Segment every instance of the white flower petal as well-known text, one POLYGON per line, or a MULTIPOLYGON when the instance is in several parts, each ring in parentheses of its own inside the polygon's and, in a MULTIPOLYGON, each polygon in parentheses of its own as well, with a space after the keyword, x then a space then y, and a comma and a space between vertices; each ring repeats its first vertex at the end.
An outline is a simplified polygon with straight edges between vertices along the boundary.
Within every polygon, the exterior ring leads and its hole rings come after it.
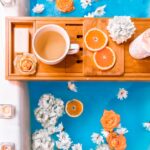
POLYGON ((82 150, 82 145, 78 143, 79 144, 75 144, 71 147, 72 149, 73 150, 82 150))
POLYGON ((42 13, 44 10, 45 9, 44 4, 36 4, 32 10, 34 13, 42 13))
POLYGON ((150 122, 145 122, 144 124, 143 122, 143 127, 148 131, 150 131, 150 122))
POLYGON ((54 146, 54 142, 49 136, 47 130, 43 129, 39 130, 33 133, 32 138, 32 150, 40 150, 38 149, 43 150, 53 150, 54 146))
POLYGON ((109 146, 106 144, 101 144, 103 145, 98 145, 96 149, 97 150, 110 150, 109 146))
POLYGON ((94 12, 94 16, 100 17, 104 15, 105 13, 105 11, 106 5, 105 5, 98 7, 94 12))
POLYGON ((102 136, 103 135, 106 139, 109 134, 109 132, 108 132, 103 129, 101 132, 102 136))
POLYGON ((92 5, 92 0, 80 0, 81 6, 83 9, 86 9, 87 7, 92 5))
POLYGON ((100 134, 96 133, 93 133, 91 137, 93 142, 94 143, 99 145, 103 143, 104 143, 104 139, 103 138, 100 134))
POLYGON ((128 96, 128 91, 123 88, 120 88, 118 93, 117 98, 121 100, 126 99, 128 96))
POLYGON ((75 84, 74 83, 74 82, 69 81, 68 84, 68 89, 74 92, 77 92, 77 88, 75 84))
POLYGON ((89 13, 83 17, 87 18, 93 18, 94 16, 94 12, 90 13, 89 13))

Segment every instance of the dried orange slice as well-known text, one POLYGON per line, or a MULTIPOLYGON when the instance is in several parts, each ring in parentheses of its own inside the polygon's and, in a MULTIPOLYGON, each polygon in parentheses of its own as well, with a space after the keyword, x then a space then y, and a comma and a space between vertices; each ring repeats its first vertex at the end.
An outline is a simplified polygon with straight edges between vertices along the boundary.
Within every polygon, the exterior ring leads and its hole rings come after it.
POLYGON ((59 11, 64 12, 69 12, 73 10, 74 10, 74 4, 73 0, 56 0, 56 6, 59 11))
POLYGON ((94 62, 97 67, 98 68, 102 70, 107 70, 111 69, 114 65, 116 61, 116 56, 114 51, 109 47, 106 47, 101 50, 94 53, 94 62))
POLYGON ((88 49, 92 51, 97 51, 102 49, 106 46, 108 42, 108 38, 106 34, 101 30, 97 28, 93 28, 89 30, 88 31, 85 35, 84 42, 85 40, 85 44, 88 49))
POLYGON ((72 100, 67 102, 66 107, 65 109, 67 114, 69 115, 67 116, 73 117, 77 117, 81 115, 83 111, 83 106, 82 102, 76 99, 74 99, 72 100))

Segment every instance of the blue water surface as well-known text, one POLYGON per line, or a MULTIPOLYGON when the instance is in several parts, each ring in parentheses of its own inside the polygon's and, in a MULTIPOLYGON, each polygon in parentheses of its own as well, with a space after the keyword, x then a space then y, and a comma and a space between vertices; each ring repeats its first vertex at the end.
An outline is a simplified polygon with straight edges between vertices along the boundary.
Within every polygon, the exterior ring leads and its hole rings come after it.
POLYGON ((83 150, 88 150, 96 146, 91 142, 91 134, 94 132, 99 132, 102 128, 100 123, 100 119, 105 109, 109 110, 113 110, 120 114, 121 120, 122 125, 126 127, 130 132, 126 134, 127 142, 127 146, 128 144, 127 150, 150 150, 150 132, 146 131, 142 126, 142 122, 149 121, 150 119, 150 83, 148 82, 88 82, 77 82, 76 84, 78 88, 78 92, 76 93, 68 90, 67 86, 67 82, 29 82, 28 85, 29 86, 31 114, 31 128, 32 134, 36 129, 40 129, 41 125, 36 121, 33 111, 37 107, 38 101, 40 97, 43 93, 52 93, 55 97, 62 98, 65 103, 69 100, 76 98, 82 101, 84 105, 84 112, 80 117, 76 118, 71 118, 65 114, 58 122, 63 122, 65 129, 69 134, 74 143, 78 143, 78 142, 83 144, 83 150), (128 90, 129 94, 127 99, 123 101, 118 100, 117 97, 118 90, 123 87, 128 90))
MULTIPOLYGON (((72 92, 67 89, 67 82, 28 82, 28 86, 30 97, 31 119, 31 128, 32 134, 36 129, 41 129, 41 125, 36 121, 34 114, 34 110, 37 106, 40 96, 44 93, 52 93, 57 97, 63 99, 65 103, 69 100, 76 98, 82 101, 84 105, 84 110, 83 114, 79 117, 74 119, 69 117, 65 114, 59 121, 60 122, 62 121, 65 127, 65 129, 69 134, 74 143, 78 143, 78 142, 83 144, 83 150, 88 150, 91 148, 95 148, 95 146, 91 141, 91 134, 94 132, 99 132, 102 128, 100 122, 100 118, 104 110, 106 109, 110 110, 111 109, 119 113, 121 117, 121 121, 122 125, 128 128, 129 132, 125 135, 127 139, 127 150, 150 150, 150 132, 144 130, 141 123, 150 120, 150 82, 77 82, 78 92, 76 93, 72 92), (129 95, 127 99, 123 101, 119 101, 117 98, 117 95, 119 88, 124 88, 129 91, 129 95)), ((57 10, 55 6, 55 2, 50 2, 47 0, 30 0, 30 16, 42 16, 65 17, 82 17, 90 12, 94 11, 96 8, 105 4, 107 5, 106 10, 106 14, 102 17, 112 17, 116 15, 129 15, 132 17, 150 17, 150 0, 99 0, 95 2, 85 10, 81 8, 80 4, 80 0, 74 0, 75 4, 75 11, 68 13, 62 13, 57 10), (38 15, 32 12, 32 8, 37 4, 35 3, 41 3, 45 4, 45 9, 43 13, 38 15)))
POLYGON ((106 4, 107 5, 106 10, 106 14, 102 17, 112 17, 115 15, 128 15, 132 17, 146 17, 150 16, 150 0, 93 0, 92 6, 88 6, 86 9, 82 9, 81 5, 80 4, 80 0, 74 0, 75 4, 75 10, 70 13, 62 13, 57 10, 55 4, 55 0, 52 2, 48 0, 31 0, 30 3, 30 15, 33 16, 45 16, 64 17, 83 17, 83 16, 88 14, 88 12, 92 12, 98 7, 106 4), (32 12, 32 8, 38 3, 39 4, 44 4, 45 6, 45 10, 40 14, 36 14, 32 12))

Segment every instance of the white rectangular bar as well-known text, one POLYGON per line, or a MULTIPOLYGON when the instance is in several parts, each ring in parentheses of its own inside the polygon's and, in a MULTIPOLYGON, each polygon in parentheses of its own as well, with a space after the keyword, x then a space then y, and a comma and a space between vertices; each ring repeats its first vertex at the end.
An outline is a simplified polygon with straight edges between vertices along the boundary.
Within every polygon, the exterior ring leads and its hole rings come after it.
POLYGON ((29 51, 29 29, 27 28, 15 28, 14 39, 14 48, 16 53, 28 53, 29 51))

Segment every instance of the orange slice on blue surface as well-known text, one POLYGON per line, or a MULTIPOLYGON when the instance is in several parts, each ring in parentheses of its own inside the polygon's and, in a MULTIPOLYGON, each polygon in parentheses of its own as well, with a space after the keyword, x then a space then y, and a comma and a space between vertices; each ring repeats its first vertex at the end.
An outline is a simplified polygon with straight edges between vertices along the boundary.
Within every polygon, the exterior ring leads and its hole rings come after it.
POLYGON ((73 117, 78 117, 82 114, 83 110, 83 103, 80 101, 76 99, 74 99, 72 100, 67 102, 66 107, 65 109, 68 116, 73 117))

